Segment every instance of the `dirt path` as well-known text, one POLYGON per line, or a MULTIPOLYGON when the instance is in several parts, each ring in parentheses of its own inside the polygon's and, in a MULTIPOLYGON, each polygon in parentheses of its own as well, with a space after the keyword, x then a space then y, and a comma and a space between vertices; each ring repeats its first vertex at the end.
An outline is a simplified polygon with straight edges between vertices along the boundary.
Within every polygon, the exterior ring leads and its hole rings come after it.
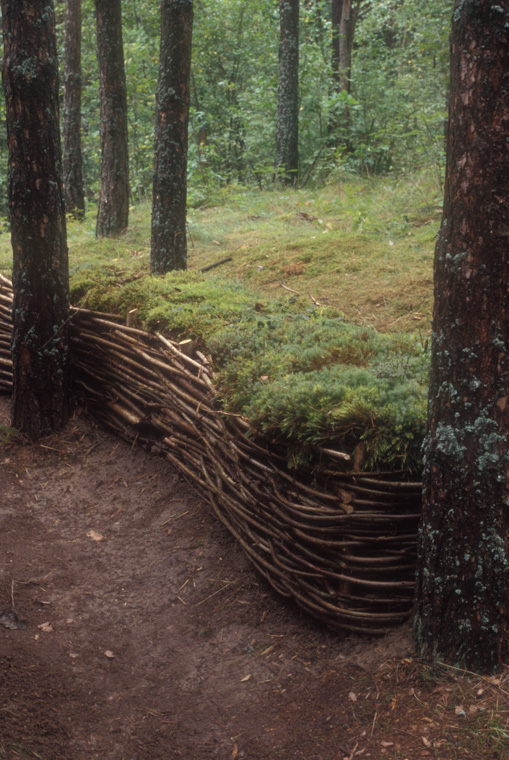
MULTIPOLYGON (((258 577, 237 546, 194 491, 165 462, 130 447, 78 415, 64 433, 34 445, 16 443, 0 449, 0 749, 0 758, 133 760, 214 759, 348 760, 374 758, 457 757, 443 748, 437 755, 411 733, 396 728, 388 738, 383 716, 389 713, 397 724, 393 704, 381 701, 375 673, 384 662, 408 660, 412 642, 404 629, 383 640, 345 638, 302 616, 292 604, 286 604, 258 577), (5 612, 14 606, 19 622, 5 612)), ((0 422, 8 422, 7 399, 0 399, 0 422)), ((407 684, 400 683, 401 704, 411 701, 407 684)), ((410 721, 412 706, 405 706, 410 721)))

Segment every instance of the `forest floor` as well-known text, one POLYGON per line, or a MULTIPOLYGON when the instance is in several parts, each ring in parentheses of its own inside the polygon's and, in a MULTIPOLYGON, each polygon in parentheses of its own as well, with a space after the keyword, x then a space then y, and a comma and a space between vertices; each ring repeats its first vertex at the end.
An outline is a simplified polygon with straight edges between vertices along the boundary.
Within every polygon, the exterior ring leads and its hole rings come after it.
MULTIPOLYGON (((236 544, 193 489, 166 462, 126 445, 79 413, 62 433, 32 444, 8 435, 0 445, 0 760, 77 760, 88 758, 103 760, 208 760, 216 757, 225 760, 404 760, 476 760, 509 757, 509 670, 490 678, 430 666, 414 656, 410 630, 404 627, 381 639, 346 636, 326 629, 280 598, 258 576, 236 544)), ((0 398, 0 423, 8 425, 8 398, 0 398)))
MULTIPOLYGON (((348 320, 386 332, 403 331, 429 337, 433 294, 433 253, 441 210, 436 197, 439 192, 432 175, 427 174, 402 178, 388 177, 370 180, 350 179, 318 189, 267 191, 226 188, 206 205, 188 210, 188 267, 191 272, 223 262, 207 274, 207 278, 221 277, 227 280, 239 280, 256 292, 281 298, 290 296, 289 289, 312 305, 318 303, 339 310, 348 320)), ((129 228, 122 236, 97 239, 95 232, 96 213, 89 207, 85 221, 67 223, 71 283, 91 268, 98 266, 123 272, 124 278, 149 270, 151 205, 145 202, 130 210, 129 228)), ((12 249, 9 233, 0 234, 0 272, 10 278, 12 269, 12 249)))

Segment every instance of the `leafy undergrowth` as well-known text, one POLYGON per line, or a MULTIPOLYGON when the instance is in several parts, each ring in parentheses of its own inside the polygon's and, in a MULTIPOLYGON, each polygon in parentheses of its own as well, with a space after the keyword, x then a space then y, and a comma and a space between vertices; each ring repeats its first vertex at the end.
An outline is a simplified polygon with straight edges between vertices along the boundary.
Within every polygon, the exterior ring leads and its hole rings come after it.
POLYGON ((217 384, 224 410, 247 415, 255 431, 287 450, 290 464, 308 464, 317 460, 321 448, 325 447, 356 455, 357 466, 366 470, 389 469, 418 472, 420 468, 420 450, 425 422, 428 357, 426 347, 412 335, 383 335, 369 327, 349 323, 334 309, 306 304, 294 297, 276 300, 258 293, 240 283, 194 273, 171 273, 163 277, 126 277, 111 267, 82 269, 72 280, 72 300, 76 304, 122 315, 137 307, 141 325, 148 330, 165 330, 177 337, 193 337, 213 358, 218 373, 217 384))

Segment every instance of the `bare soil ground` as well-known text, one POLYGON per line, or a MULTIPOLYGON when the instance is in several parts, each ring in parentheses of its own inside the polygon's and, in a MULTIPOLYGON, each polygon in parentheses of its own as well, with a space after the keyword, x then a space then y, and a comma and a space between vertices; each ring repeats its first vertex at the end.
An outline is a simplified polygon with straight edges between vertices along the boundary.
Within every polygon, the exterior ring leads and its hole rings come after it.
MULTIPOLYGON (((128 446, 78 413, 64 432, 34 444, 12 440, 0 447, 0 759, 97 760, 210 760, 270 760, 436 759, 459 760, 509 757, 507 673, 490 679, 433 668, 413 657, 410 632, 405 627, 382 639, 345 636, 325 629, 275 593, 256 573, 234 541, 195 492, 168 463, 128 446)), ((8 424, 8 398, 0 398, 0 423, 8 424)))

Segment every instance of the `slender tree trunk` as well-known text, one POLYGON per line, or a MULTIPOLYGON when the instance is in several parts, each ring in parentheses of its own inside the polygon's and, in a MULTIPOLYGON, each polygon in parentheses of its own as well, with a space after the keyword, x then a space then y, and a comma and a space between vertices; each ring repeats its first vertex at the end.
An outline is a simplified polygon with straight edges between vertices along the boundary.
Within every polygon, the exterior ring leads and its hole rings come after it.
POLYGON ((352 0, 332 0, 331 14, 332 30, 332 67, 334 82, 334 89, 338 92, 346 91, 350 93, 351 56, 352 58, 354 30, 355 14, 352 8, 352 0))
POLYGON ((351 92, 351 70, 354 34, 358 4, 354 3, 352 8, 352 0, 343 0, 341 17, 339 27, 339 66, 338 79, 339 91, 351 92))
POLYGON ((444 212, 435 252, 435 296, 428 432, 425 446, 424 509, 420 535, 416 629, 418 644, 423 654, 476 671, 490 671, 509 659, 509 352, 509 152, 509 6, 489 0, 456 0, 451 36, 451 85, 444 212))
POLYGON ((64 192, 66 211, 75 218, 82 219, 85 213, 85 207, 82 154, 81 147, 81 90, 82 86, 81 71, 81 0, 66 0, 65 42, 63 118, 63 136, 64 192))
MULTIPOLYGON (((348 94, 351 92, 351 73, 353 48, 355 28, 360 4, 360 0, 332 0, 331 12, 332 30, 332 54, 331 59, 333 83, 332 88, 338 94, 344 92, 348 94)), ((330 114, 329 123, 329 134, 334 134, 340 127, 343 133, 347 133, 350 123, 350 111, 346 104, 340 115, 336 109, 330 114)))
POLYGON ((128 225, 129 203, 128 132, 127 125, 127 100, 123 50, 122 33, 121 0, 95 0, 97 27, 97 49, 99 68, 101 127, 101 185, 96 230, 97 237, 112 237, 124 232, 128 225))
POLYGON ((277 102, 276 147, 276 168, 279 180, 286 184, 297 185, 298 181, 299 158, 298 145, 298 125, 299 107, 298 103, 299 35, 299 0, 280 0, 280 32, 279 55, 279 70, 277 102))
POLYGON ((335 90, 339 91, 339 82, 340 78, 339 73, 340 49, 340 35, 339 33, 341 21, 343 5, 344 0, 331 0, 331 25, 332 37, 331 64, 335 90))
POLYGON ((151 269, 153 273, 160 274, 173 270, 187 268, 186 218, 188 125, 190 94, 190 70, 193 12, 193 0, 161 0, 161 37, 159 75, 156 99, 155 151, 154 162, 152 222, 151 229, 151 269))
POLYGON ((64 426, 70 412, 70 381, 68 319, 68 267, 65 216, 62 186, 58 96, 58 63, 56 50, 54 9, 51 0, 27 0, 20 2, 1 0, 4 47, 3 83, 6 100, 6 114, 9 155, 8 193, 13 253, 13 389, 12 424, 35 438, 64 426))

